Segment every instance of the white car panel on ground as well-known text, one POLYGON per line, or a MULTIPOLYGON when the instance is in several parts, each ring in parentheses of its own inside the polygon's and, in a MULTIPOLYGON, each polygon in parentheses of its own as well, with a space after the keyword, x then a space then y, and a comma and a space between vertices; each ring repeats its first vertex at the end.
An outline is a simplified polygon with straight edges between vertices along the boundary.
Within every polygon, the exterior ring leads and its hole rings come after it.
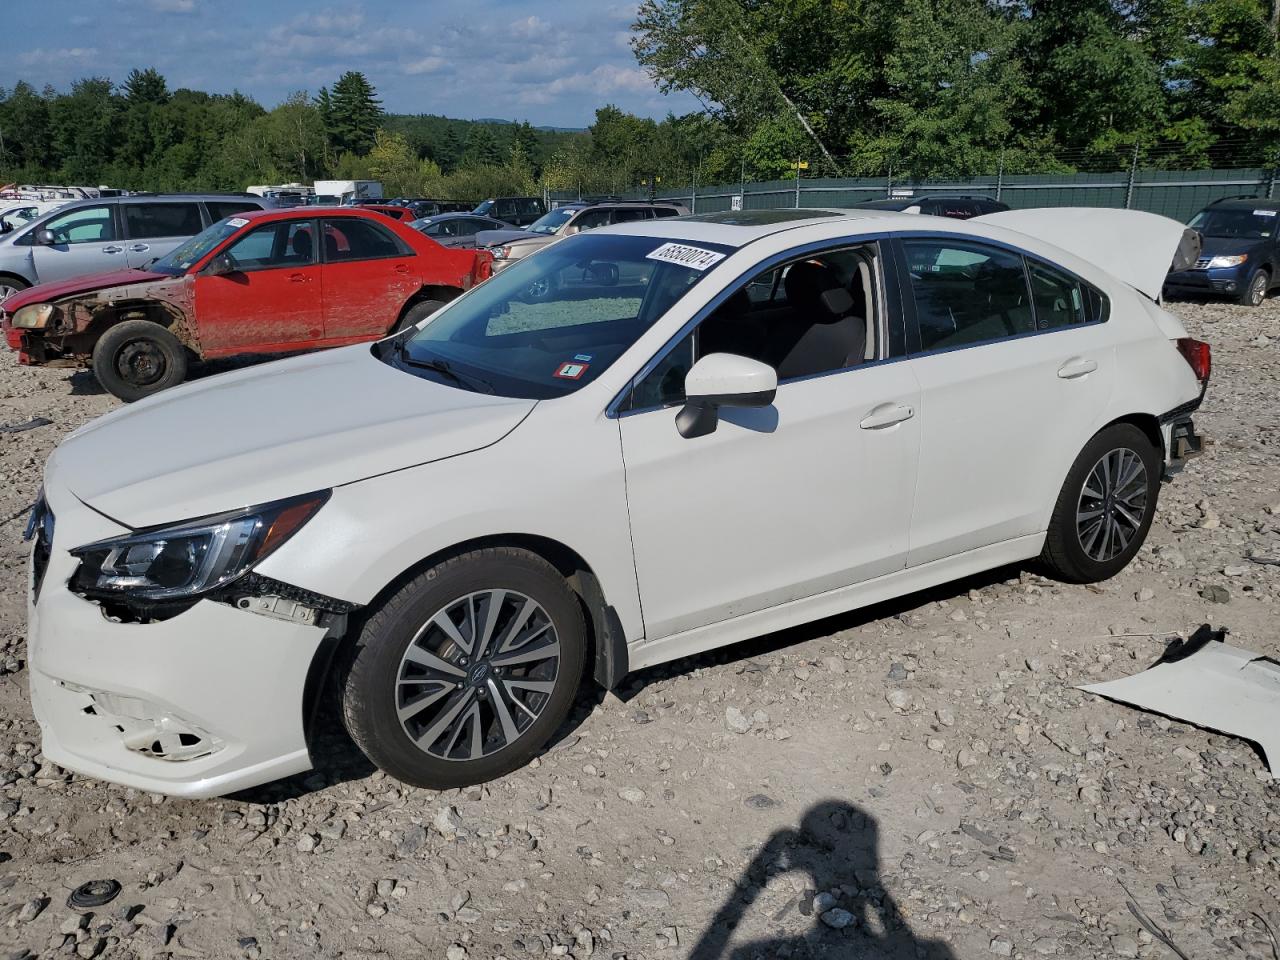
MULTIPOLYGON (((1081 557, 1090 551, 1075 500, 1056 508, 1067 476, 1077 477, 1080 514, 1112 514, 1126 484, 1085 503, 1092 475, 1080 458, 1109 423, 1133 420, 1117 450, 1146 446, 1124 470, 1177 465, 1203 385, 1174 344, 1183 328, 1124 280, 1050 242, 1079 247, 1055 216, 1017 218, 1017 227, 871 212, 783 211, 639 222, 569 238, 478 287, 403 336, 210 378, 151 398, 79 430, 53 456, 46 471, 47 525, 37 524, 32 580, 44 579, 30 610, 33 700, 50 758, 71 769, 147 789, 195 797, 223 793, 307 768, 307 720, 330 648, 340 649, 347 726, 373 760, 408 781, 446 787, 500 775, 533 754, 571 704, 584 644, 595 653, 598 680, 989 568, 1060 551, 1066 514, 1081 557), (269 546, 260 558, 179 609, 128 598, 136 583, 156 581, 169 534, 154 532, 154 554, 68 552, 120 534, 318 492, 328 500, 269 546), (708 433, 684 433, 684 347, 726 361, 699 389, 724 388, 708 433), (761 407, 761 358, 782 344, 775 394, 761 407), (966 342, 965 288, 995 335, 966 342), (587 618, 585 633, 556 594, 570 587, 587 618), (524 293, 555 270, 552 303, 524 293), (716 330, 742 350, 703 349, 716 330), (747 347, 762 330, 761 357, 747 347)), ((1103 229, 1161 245, 1174 234, 1168 224, 1106 215, 1103 229)), ((1135 553, 1146 528, 1136 521, 1122 551, 1070 575, 1105 577, 1135 553)), ((1154 511, 1154 478, 1142 472, 1142 522, 1154 511)), ((170 564, 205 562, 196 541, 170 564)))

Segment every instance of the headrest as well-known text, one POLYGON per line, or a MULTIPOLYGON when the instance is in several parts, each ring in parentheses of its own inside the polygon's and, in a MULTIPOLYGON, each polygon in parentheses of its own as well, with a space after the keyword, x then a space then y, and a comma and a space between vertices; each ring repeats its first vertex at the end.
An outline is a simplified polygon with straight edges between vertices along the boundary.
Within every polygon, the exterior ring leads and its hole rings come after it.
POLYGON ((842 318, 852 311, 854 304, 854 299, 847 289, 840 287, 823 292, 821 296, 822 303, 826 310, 835 318, 842 318))

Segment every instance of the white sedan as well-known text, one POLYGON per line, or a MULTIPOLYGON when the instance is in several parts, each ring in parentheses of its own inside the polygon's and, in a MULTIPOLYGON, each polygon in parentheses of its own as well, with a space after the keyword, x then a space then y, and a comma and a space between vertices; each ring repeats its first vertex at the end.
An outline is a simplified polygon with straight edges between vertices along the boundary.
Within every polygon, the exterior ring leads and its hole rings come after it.
POLYGON ((1119 211, 1019 210, 966 221, 864 211, 773 210, 639 222, 573 236, 508 269, 409 330, 385 340, 207 378, 124 408, 77 431, 51 456, 31 523, 30 680, 45 756, 65 768, 146 790, 193 797, 223 794, 310 769, 309 735, 335 674, 345 722, 356 743, 382 769, 408 783, 443 789, 485 781, 518 768, 543 749, 587 679, 612 687, 631 671, 1015 562, 1033 561, 1067 582, 1110 578, 1133 558, 1150 528, 1161 482, 1200 449, 1191 417, 1209 380, 1209 351, 1156 303, 1184 227, 1161 217, 1119 211))

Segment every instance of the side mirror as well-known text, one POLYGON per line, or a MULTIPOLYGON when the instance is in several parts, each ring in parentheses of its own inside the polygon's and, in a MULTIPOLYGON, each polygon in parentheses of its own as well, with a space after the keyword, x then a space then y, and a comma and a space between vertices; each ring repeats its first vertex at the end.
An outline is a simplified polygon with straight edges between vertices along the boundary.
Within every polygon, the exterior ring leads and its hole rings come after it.
POLYGON ((36 243, 40 245, 55 245, 57 241, 53 232, 47 229, 39 229, 36 233, 34 238, 36 243))
POLYGON ((719 407, 767 407, 773 403, 777 389, 777 373, 772 367, 752 359, 728 353, 716 353, 705 356, 694 364, 685 377, 686 403, 676 417, 676 427, 684 438, 696 438, 714 432, 719 423, 719 407))
POLYGON ((203 272, 208 276, 224 276, 238 272, 238 270, 229 254, 225 252, 214 257, 208 264, 203 272))

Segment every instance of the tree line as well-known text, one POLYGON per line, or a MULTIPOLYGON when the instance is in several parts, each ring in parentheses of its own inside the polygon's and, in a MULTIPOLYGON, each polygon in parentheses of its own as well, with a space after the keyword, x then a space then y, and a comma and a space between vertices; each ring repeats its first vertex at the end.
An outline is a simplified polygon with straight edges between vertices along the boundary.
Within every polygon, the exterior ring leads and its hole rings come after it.
POLYGON ((367 76, 346 72, 330 88, 294 94, 269 110, 244 95, 173 90, 154 68, 135 69, 119 87, 107 78, 78 79, 65 93, 21 83, 0 92, 0 182, 62 182, 154 190, 243 190, 248 184, 356 178, 381 179, 390 194, 463 199, 547 189, 590 193, 818 175, 932 177, 1118 169, 1137 163, 1168 168, 1275 166, 1280 159, 1280 0, 642 0, 633 29, 634 56, 662 90, 692 93, 704 109, 655 121, 603 105, 586 131, 557 131, 510 123, 387 114, 367 76))

